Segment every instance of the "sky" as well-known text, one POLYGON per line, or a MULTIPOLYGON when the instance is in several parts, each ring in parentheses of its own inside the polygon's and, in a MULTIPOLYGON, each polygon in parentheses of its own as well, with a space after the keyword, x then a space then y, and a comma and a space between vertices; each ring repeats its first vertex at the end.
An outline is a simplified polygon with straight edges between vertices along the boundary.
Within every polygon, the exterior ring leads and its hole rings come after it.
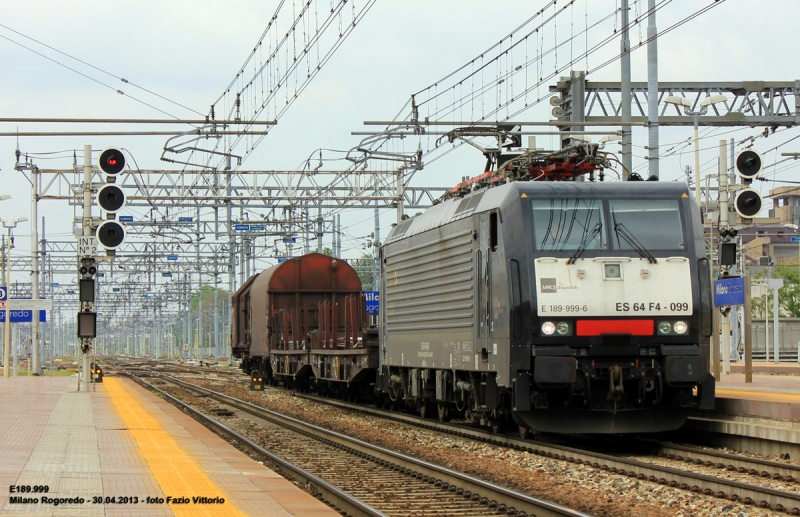
MULTIPOLYGON (((224 2, 185 0, 118 2, 79 0, 4 3, 0 31, 0 117, 167 118, 163 112, 181 118, 194 118, 208 110, 243 63, 273 14, 277 1, 228 0, 224 2), (88 67, 24 38, 28 36, 96 67, 88 67), (70 70, 14 43, 20 43, 76 70, 70 70), (162 96, 156 97, 132 84, 162 96)), ((501 3, 475 0, 379 0, 244 165, 246 169, 297 169, 318 148, 348 150, 361 140, 350 132, 370 130, 361 124, 366 120, 385 120, 394 117, 410 97, 474 58, 550 2, 508 0, 501 3)), ((658 39, 660 81, 693 81, 792 80, 800 78, 799 64, 785 56, 797 43, 793 32, 777 28, 776 19, 798 19, 800 2, 789 0, 746 1, 726 0, 710 11, 658 39)), ((173 167, 159 160, 165 137, 20 137, 1 136, 0 141, 0 194, 10 194, 13 199, 0 202, 0 218, 31 217, 31 187, 22 174, 14 170, 16 147, 31 155, 40 168, 71 168, 73 152, 81 159, 83 145, 125 147, 141 169, 173 167)), ((450 186, 483 170, 484 158, 465 146, 428 166, 414 177, 415 185, 450 186)), ((580 28, 585 21, 613 11, 620 0, 557 0, 557 6, 571 9, 569 20, 556 27, 554 37, 580 28)), ((48 239, 70 240, 73 208, 62 201, 41 201, 39 211, 46 218, 48 239)), ((360 256, 363 237, 372 230, 372 211, 347 210, 341 215, 346 228, 345 257, 360 256)), ((701 129, 701 171, 705 174, 715 169, 718 139, 759 135, 760 129, 701 129)), ((772 164, 780 152, 800 152, 800 139, 778 146, 800 134, 800 129, 788 129, 755 141, 755 149, 766 151, 765 163, 772 164)), ((708 0, 672 0, 658 13, 658 28, 662 29, 712 1, 708 0)), ((129 129, 117 126, 0 123, 0 132, 129 129)), ((683 180, 683 167, 694 163, 690 147, 661 161, 661 180, 683 180)), ((646 81, 646 49, 637 43, 646 37, 646 24, 631 33, 633 81, 646 81)), ((662 151, 690 137, 692 129, 663 127, 660 137, 662 151)), ((618 52, 618 40, 576 65, 576 69, 595 66, 618 52)), ((634 167, 643 165, 647 133, 641 127, 634 130, 634 167)), ((15 230, 17 253, 30 253, 30 223, 23 223, 15 230)), ((550 120, 550 106, 545 102, 520 115, 517 120, 550 120)), ((619 63, 615 62, 590 76, 589 80, 619 81, 619 63)), ((778 179, 797 180, 797 169, 782 164, 772 169, 778 179)), ((396 216, 390 209, 380 215, 383 236, 396 216)), ((595 32, 604 36, 614 31, 614 15, 595 32)), ((647 2, 632 2, 632 19, 647 2)), ((763 195, 779 184, 758 183, 763 195)), ((591 41, 577 42, 573 53, 591 41)), ((407 149, 427 142, 406 142, 407 149)), ((19 281, 27 281, 28 275, 14 274, 19 281)), ((545 146, 555 141, 544 136, 545 146)))

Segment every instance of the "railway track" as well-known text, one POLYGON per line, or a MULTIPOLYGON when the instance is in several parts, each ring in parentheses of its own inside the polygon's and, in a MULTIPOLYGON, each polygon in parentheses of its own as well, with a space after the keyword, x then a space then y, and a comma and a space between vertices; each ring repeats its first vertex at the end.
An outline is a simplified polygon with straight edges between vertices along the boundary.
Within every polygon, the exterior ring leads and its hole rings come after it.
MULTIPOLYGON (((541 456, 589 466, 600 470, 683 489, 693 492, 795 515, 800 515, 800 494, 761 486, 757 484, 719 477, 714 470, 795 484, 800 480, 800 466, 769 460, 649 440, 639 440, 626 444, 627 452, 610 454, 596 451, 597 443, 591 447, 516 438, 508 435, 495 434, 467 426, 432 421, 408 414, 377 409, 312 395, 295 393, 294 395, 332 406, 492 444, 530 452, 541 456), (705 467, 707 474, 658 464, 660 458, 681 461, 696 467, 705 467)), ((570 444, 581 443, 567 438, 570 444)))
MULTIPOLYGON (((582 513, 486 482, 480 479, 383 448, 282 415, 217 392, 189 383, 175 377, 151 371, 147 373, 197 395, 203 400, 212 400, 221 406, 210 410, 217 414, 239 417, 246 421, 259 423, 251 426, 260 439, 269 442, 268 450, 275 456, 286 461, 289 457, 296 468, 309 473, 302 476, 307 479, 317 478, 337 487, 342 492, 361 502, 361 508, 350 502, 341 502, 342 496, 337 494, 337 506, 347 508, 346 512, 357 515, 423 515, 484 516, 496 515, 549 517, 554 516, 589 517, 582 513), (372 509, 375 513, 368 513, 364 508, 372 509)), ((194 409, 193 414, 219 431, 252 447, 254 440, 245 437, 194 409)), ((186 409, 186 404, 131 371, 125 372, 150 390, 157 390, 186 409)))
MULTIPOLYGON (((593 451, 588 448, 538 440, 516 438, 512 436, 492 433, 466 426, 432 421, 412 415, 372 408, 306 394, 294 394, 309 400, 429 429, 528 452, 549 458, 553 458, 576 464, 588 465, 601 470, 682 489, 787 513, 791 515, 800 515, 800 494, 722 478, 709 474, 696 473, 626 456, 633 453, 611 454, 593 451)), ((794 483, 800 481, 800 466, 757 458, 653 441, 638 440, 633 444, 639 449, 646 448, 653 458, 667 458, 721 470, 794 483)), ((567 437, 563 439, 572 443, 576 443, 567 437)))

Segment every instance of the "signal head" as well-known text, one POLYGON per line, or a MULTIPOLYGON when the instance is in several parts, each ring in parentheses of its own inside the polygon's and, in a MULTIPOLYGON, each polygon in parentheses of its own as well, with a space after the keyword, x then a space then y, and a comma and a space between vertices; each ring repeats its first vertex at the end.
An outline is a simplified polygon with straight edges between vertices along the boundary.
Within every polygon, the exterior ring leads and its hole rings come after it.
POLYGON ((109 183, 102 186, 99 190, 97 196, 97 200, 100 207, 107 213, 115 213, 121 209, 125 204, 125 197, 124 193, 120 187, 113 183, 109 183))
POLYGON ((751 189, 746 189, 739 191, 734 201, 734 207, 736 211, 742 218, 749 219, 755 217, 761 210, 763 206, 763 201, 759 193, 751 189))
POLYGON ((96 262, 95 258, 91 257, 85 257, 80 260, 79 272, 82 277, 86 278, 94 276, 97 273, 96 262))
POLYGON ((106 174, 114 176, 121 172, 125 166, 125 157, 121 150, 114 148, 108 148, 101 152, 98 162, 99 168, 106 174))
POLYGON ((123 226, 115 220, 106 220, 97 227, 96 236, 99 243, 107 250, 115 250, 124 242, 125 236, 125 231, 123 226))
POLYGON ((752 149, 746 149, 739 152, 735 159, 735 167, 738 174, 745 182, 751 181, 757 178, 762 169, 762 159, 759 153, 752 149))

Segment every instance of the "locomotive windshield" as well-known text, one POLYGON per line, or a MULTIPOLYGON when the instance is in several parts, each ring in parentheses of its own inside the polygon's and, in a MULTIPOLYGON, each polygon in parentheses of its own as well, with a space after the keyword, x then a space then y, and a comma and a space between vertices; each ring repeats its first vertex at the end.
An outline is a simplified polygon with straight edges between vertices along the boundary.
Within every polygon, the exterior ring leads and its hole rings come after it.
POLYGON ((586 250, 634 250, 645 256, 652 250, 685 250, 686 246, 678 199, 617 199, 579 198, 554 198, 548 199, 536 198, 531 200, 533 229, 535 246, 538 251, 550 252, 586 250), (611 242, 606 241, 610 234, 611 242))
POLYGON ((556 199, 532 199, 534 236, 537 249, 543 251, 556 251, 575 250, 581 247, 585 249, 601 249, 606 247, 605 231, 593 232, 594 228, 599 224, 604 228, 603 204, 601 200, 590 198, 560 198, 556 199))
MULTIPOLYGON (((640 242, 642 246, 648 250, 681 250, 685 248, 685 243, 678 201, 669 199, 649 199, 645 200, 629 199, 613 199, 608 201, 610 214, 615 228, 619 223, 640 242)), ((612 232, 612 244, 615 249, 628 250, 635 249, 634 245, 619 232, 612 232)))

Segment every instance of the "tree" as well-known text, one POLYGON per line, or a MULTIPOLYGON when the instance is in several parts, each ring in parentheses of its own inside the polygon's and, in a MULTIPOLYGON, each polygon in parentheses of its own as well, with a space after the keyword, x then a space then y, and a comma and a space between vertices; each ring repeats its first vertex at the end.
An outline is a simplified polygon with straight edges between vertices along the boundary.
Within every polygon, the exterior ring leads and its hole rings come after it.
POLYGON ((362 282, 362 289, 377 291, 379 288, 376 281, 375 274, 375 259, 371 253, 363 253, 360 258, 347 261, 355 268, 362 282))
MULTIPOLYGON (((203 341, 206 346, 213 345, 214 323, 214 296, 215 288, 210 285, 202 285, 198 290, 193 293, 190 302, 190 306, 193 320, 197 320, 201 305, 200 302, 202 296, 202 328, 199 335, 203 336, 203 341), (212 341, 208 342, 209 333, 212 337, 212 341)), ((224 328, 226 311, 224 306, 229 303, 228 291, 223 289, 216 289, 218 298, 217 307, 217 317, 220 324, 220 329, 224 328)), ((225 343, 225 335, 220 335, 220 343, 225 343)))
MULTIPOLYGON (((779 265, 774 267, 772 274, 772 278, 782 278, 784 281, 784 286, 779 289, 779 317, 800 317, 800 274, 797 266, 788 265, 779 265)), ((771 312, 773 304, 773 294, 771 289, 767 297, 763 297, 753 298, 752 303, 754 316, 765 317, 765 301, 771 312)), ((765 275, 762 273, 755 276, 754 279, 766 279, 765 275)))

